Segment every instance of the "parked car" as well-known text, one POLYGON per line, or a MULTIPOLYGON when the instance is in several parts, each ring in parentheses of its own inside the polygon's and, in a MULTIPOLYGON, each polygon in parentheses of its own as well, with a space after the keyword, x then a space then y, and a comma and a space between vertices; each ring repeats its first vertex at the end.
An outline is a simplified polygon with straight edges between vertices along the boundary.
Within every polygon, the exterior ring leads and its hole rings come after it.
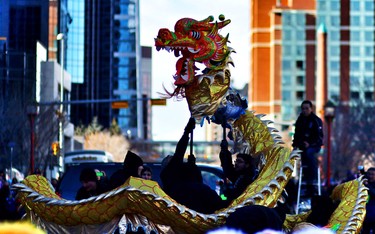
MULTIPOLYGON (((109 179, 113 173, 123 167, 123 163, 108 162, 110 163, 87 163, 71 164, 66 170, 60 181, 58 186, 57 191, 62 198, 69 200, 75 200, 76 193, 81 186, 81 182, 79 180, 81 170, 87 167, 96 168, 98 172, 98 176, 103 176, 102 171, 109 179)), ((201 170, 203 179, 203 182, 209 186, 219 194, 220 194, 220 184, 224 179, 224 175, 221 167, 213 165, 205 164, 197 164, 201 170)), ((150 167, 152 170, 152 174, 153 180, 158 182, 162 188, 162 183, 160 178, 161 164, 159 163, 144 163, 144 165, 150 167)))

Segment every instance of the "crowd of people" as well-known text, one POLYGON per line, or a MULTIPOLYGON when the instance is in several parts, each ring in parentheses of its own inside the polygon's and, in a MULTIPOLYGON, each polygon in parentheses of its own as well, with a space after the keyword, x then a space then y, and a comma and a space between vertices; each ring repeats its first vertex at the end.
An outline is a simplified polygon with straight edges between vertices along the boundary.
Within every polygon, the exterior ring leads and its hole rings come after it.
MULTIPOLYGON (((227 140, 223 139, 220 145, 221 149, 219 156, 221 164, 226 179, 222 187, 223 196, 219 195, 207 185, 203 183, 202 174, 196 163, 196 157, 190 153, 185 161, 186 150, 196 123, 194 118, 190 118, 176 147, 174 154, 164 158, 160 175, 163 190, 173 199, 189 208, 202 213, 209 214, 226 207, 235 199, 242 194, 245 190, 258 176, 260 164, 258 157, 243 153, 239 153, 234 156, 229 149, 227 140)), ((80 174, 81 188, 77 191, 76 200, 85 199, 111 190, 120 186, 130 177, 139 177, 144 179, 151 180, 153 175, 151 168, 144 166, 142 158, 133 152, 129 150, 125 157, 123 167, 108 178, 104 172, 89 168, 83 169, 80 174)), ((323 143, 322 121, 312 112, 312 102, 305 100, 301 105, 301 115, 297 118, 293 147, 302 150, 302 165, 304 169, 304 179, 308 181, 314 181, 317 177, 316 155, 323 143)), ((239 230, 245 233, 255 233, 266 229, 270 229, 280 232, 287 213, 291 213, 286 204, 279 203, 275 208, 270 208, 256 205, 246 206, 238 209, 228 216, 225 228, 239 230)), ((329 198, 312 193, 312 212, 308 221, 317 226, 324 226, 328 221, 330 216, 337 206, 329 198)), ((375 232, 375 168, 369 168, 366 173, 367 181, 366 185, 369 189, 369 200, 367 204, 367 214, 363 226, 362 234, 375 232)), ((0 174, 0 210, 6 210, 15 214, 14 218, 19 220, 18 214, 11 202, 12 198, 16 205, 15 193, 10 190, 10 186, 18 181, 9 182, 4 179, 4 175, 0 174)), ((0 212, 0 220, 11 217, 3 212, 0 212)), ((57 187, 57 179, 52 179, 50 183, 57 187)))

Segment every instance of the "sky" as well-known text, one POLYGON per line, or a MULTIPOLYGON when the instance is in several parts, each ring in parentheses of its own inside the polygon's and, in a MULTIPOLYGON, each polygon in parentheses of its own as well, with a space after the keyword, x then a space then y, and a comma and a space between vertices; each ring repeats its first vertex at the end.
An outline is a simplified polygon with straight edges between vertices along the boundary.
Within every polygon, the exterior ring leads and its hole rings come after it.
MULTIPOLYGON (((154 38, 157 36, 159 29, 164 28, 174 31, 174 26, 177 21, 182 18, 192 18, 196 20, 202 20, 211 15, 218 21, 219 14, 223 14, 226 19, 230 19, 231 23, 219 31, 222 36, 226 36, 229 32, 229 46, 233 48, 236 52, 231 55, 234 62, 235 67, 231 67, 231 71, 232 87, 241 89, 248 82, 250 70, 249 67, 249 4, 250 1, 242 0, 231 1, 227 0, 192 0, 188 1, 178 0, 140 0, 140 40, 142 46, 152 46, 152 98, 160 98, 159 92, 164 93, 163 85, 169 90, 173 90, 172 85, 174 81, 172 76, 176 73, 175 66, 178 59, 172 53, 168 53, 165 49, 158 52, 154 46, 154 38)), ((186 99, 179 101, 172 99, 167 99, 167 106, 152 106, 152 132, 153 140, 160 141, 178 141, 181 136, 190 116, 186 99)), ((194 140, 204 140, 204 128, 197 125, 194 132, 194 140)))

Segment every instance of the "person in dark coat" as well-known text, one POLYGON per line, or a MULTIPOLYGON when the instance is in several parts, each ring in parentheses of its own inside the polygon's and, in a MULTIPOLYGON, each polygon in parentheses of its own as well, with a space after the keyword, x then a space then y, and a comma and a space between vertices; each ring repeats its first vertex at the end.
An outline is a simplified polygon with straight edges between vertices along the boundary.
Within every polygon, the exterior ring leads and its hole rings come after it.
POLYGON ((173 156, 169 156, 164 159, 162 163, 162 169, 160 175, 162 182, 163 186, 163 190, 168 194, 170 190, 174 185, 179 183, 184 175, 183 173, 180 173, 182 167, 184 163, 183 161, 184 157, 189 141, 189 135, 191 131, 195 128, 195 118, 190 118, 188 123, 185 128, 182 136, 176 146, 175 152, 173 156))
POLYGON ((80 180, 82 184, 81 188, 77 191, 76 197, 75 199, 77 200, 86 199, 90 197, 99 195, 100 194, 108 191, 107 186, 104 184, 100 183, 100 182, 96 173, 95 169, 91 168, 84 168, 81 172, 80 176, 80 180))
POLYGON ((368 190, 369 199, 366 205, 366 216, 363 224, 363 228, 361 233, 366 234, 371 233, 375 233, 375 167, 370 167, 366 172, 366 177, 367 179, 366 186, 368 190))
POLYGON ((124 160, 124 164, 123 168, 116 171, 110 178, 110 188, 112 189, 116 188, 120 186, 131 176, 136 177, 140 177, 140 173, 143 168, 143 160, 136 154, 130 151, 128 151, 126 155, 124 160))
POLYGON ((297 120, 295 124, 295 131, 292 145, 295 149, 297 148, 303 151, 301 157, 303 169, 303 179, 307 184, 311 184, 318 179, 318 163, 316 158, 316 154, 320 151, 321 147, 323 144, 323 125, 322 121, 318 116, 313 113, 311 100, 306 100, 302 102, 301 107, 302 111, 297 120))
POLYGON ((200 169, 198 167, 195 163, 195 158, 193 155, 189 155, 187 163, 183 161, 189 140, 189 134, 195 127, 195 118, 190 118, 182 136, 176 147, 176 151, 172 157, 167 157, 168 163, 162 163, 166 164, 162 170, 160 176, 163 186, 164 191, 171 197, 179 203, 188 207, 189 208, 202 213, 209 214, 214 212, 219 209, 226 207, 227 203, 220 198, 218 194, 207 185, 204 184, 200 169))
POLYGON ((226 221, 226 227, 242 231, 242 232, 250 234, 256 233, 262 231, 266 229, 270 229, 278 231, 282 231, 282 225, 286 217, 284 213, 279 213, 277 209, 275 209, 259 205, 248 205, 250 206, 245 206, 238 209, 234 212, 229 215, 226 221))
POLYGON ((227 198, 229 202, 235 199, 244 192, 248 185, 249 185, 254 181, 258 174, 257 165, 258 167, 259 158, 253 158, 248 154, 238 153, 234 165, 233 165, 232 161, 232 155, 228 148, 228 142, 224 139, 221 143, 221 151, 219 156, 224 173, 225 177, 229 179, 233 183, 227 186, 224 190, 224 194, 227 198))

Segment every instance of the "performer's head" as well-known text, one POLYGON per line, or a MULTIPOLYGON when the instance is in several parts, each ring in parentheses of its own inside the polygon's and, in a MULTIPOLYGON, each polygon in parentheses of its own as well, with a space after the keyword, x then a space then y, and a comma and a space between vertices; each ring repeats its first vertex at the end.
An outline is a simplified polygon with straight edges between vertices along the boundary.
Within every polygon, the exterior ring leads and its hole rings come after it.
POLYGON ((313 111, 312 107, 313 108, 312 102, 308 100, 304 100, 301 105, 301 110, 303 115, 305 116, 309 116, 313 111))

